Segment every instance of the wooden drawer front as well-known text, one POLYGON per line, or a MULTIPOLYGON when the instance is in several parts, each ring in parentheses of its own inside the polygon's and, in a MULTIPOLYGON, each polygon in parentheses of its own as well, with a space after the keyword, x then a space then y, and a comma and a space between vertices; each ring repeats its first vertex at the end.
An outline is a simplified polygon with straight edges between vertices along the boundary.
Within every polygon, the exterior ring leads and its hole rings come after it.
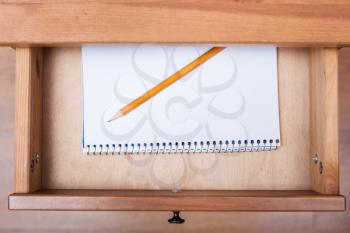
POLYGON ((146 191, 142 190, 136 191, 84 190, 44 190, 30 194, 15 194, 10 196, 10 209, 17 209, 58 210, 112 210, 135 211, 133 210, 152 211, 225 211, 320 211, 324 210, 331 211, 344 211, 344 197, 337 195, 321 195, 315 192, 309 191, 184 191, 177 193, 173 193, 170 191, 146 191))

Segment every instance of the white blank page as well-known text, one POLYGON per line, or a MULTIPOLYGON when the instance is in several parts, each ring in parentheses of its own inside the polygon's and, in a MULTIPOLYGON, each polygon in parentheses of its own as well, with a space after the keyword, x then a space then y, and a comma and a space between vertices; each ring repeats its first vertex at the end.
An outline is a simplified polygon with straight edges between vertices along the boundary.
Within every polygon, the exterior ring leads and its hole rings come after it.
POLYGON ((133 152, 157 150, 174 150, 175 144, 181 153, 188 145, 186 151, 195 145, 202 150, 195 149, 191 151, 207 152, 209 148, 213 151, 220 143, 221 151, 230 151, 234 148, 239 147, 237 151, 254 150, 275 149, 280 143, 279 115, 278 106, 277 61, 276 47, 267 45, 239 45, 229 46, 197 68, 125 116, 111 122, 107 122, 117 111, 208 50, 213 46, 206 45, 88 45, 82 47, 83 65, 84 105, 83 122, 83 146, 86 151, 102 152, 121 151, 133 152))

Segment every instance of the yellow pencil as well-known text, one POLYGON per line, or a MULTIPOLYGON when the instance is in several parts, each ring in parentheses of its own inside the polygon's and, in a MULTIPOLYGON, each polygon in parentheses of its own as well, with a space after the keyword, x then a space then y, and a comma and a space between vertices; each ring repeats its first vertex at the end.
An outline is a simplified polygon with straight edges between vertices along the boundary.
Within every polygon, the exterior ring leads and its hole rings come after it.
POLYGON ((190 72, 218 53, 222 51, 226 47, 213 47, 205 53, 173 74, 169 77, 150 90, 145 93, 141 96, 134 100, 124 107, 122 108, 114 115, 112 117, 108 122, 110 122, 118 118, 127 114, 145 102, 176 81, 180 79, 188 73, 190 72))

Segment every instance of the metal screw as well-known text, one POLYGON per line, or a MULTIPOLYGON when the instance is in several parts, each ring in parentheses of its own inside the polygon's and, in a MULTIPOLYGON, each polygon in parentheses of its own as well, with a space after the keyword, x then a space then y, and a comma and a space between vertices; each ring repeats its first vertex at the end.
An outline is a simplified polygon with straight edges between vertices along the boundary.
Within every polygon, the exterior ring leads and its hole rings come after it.
POLYGON ((321 161, 319 165, 319 171, 321 175, 323 172, 323 164, 321 161))
POLYGON ((34 172, 35 163, 34 159, 31 159, 30 166, 30 171, 33 172, 34 172))
POLYGON ((35 161, 37 164, 40 160, 40 155, 38 154, 37 153, 35 157, 35 161))
POLYGON ((173 188, 171 191, 174 193, 182 192, 181 191, 181 189, 177 188, 173 188))
POLYGON ((318 162, 318 156, 319 155, 316 154, 312 155, 312 159, 316 165, 318 162))

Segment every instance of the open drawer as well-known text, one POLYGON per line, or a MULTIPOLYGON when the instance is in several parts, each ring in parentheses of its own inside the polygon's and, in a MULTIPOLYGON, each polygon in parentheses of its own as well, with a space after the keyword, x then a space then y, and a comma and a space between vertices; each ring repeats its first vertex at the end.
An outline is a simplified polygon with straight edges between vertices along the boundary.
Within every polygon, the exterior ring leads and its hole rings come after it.
POLYGON ((343 211, 345 207, 345 199, 339 192, 338 127, 338 48, 278 48, 278 71, 281 135, 281 146, 277 151, 245 153, 153 155, 104 155, 88 156, 84 155, 81 148, 82 114, 82 94, 81 49, 77 47, 57 48, 16 48, 16 137, 15 160, 15 193, 9 196, 9 209, 49 210, 151 210, 221 211, 343 211))

